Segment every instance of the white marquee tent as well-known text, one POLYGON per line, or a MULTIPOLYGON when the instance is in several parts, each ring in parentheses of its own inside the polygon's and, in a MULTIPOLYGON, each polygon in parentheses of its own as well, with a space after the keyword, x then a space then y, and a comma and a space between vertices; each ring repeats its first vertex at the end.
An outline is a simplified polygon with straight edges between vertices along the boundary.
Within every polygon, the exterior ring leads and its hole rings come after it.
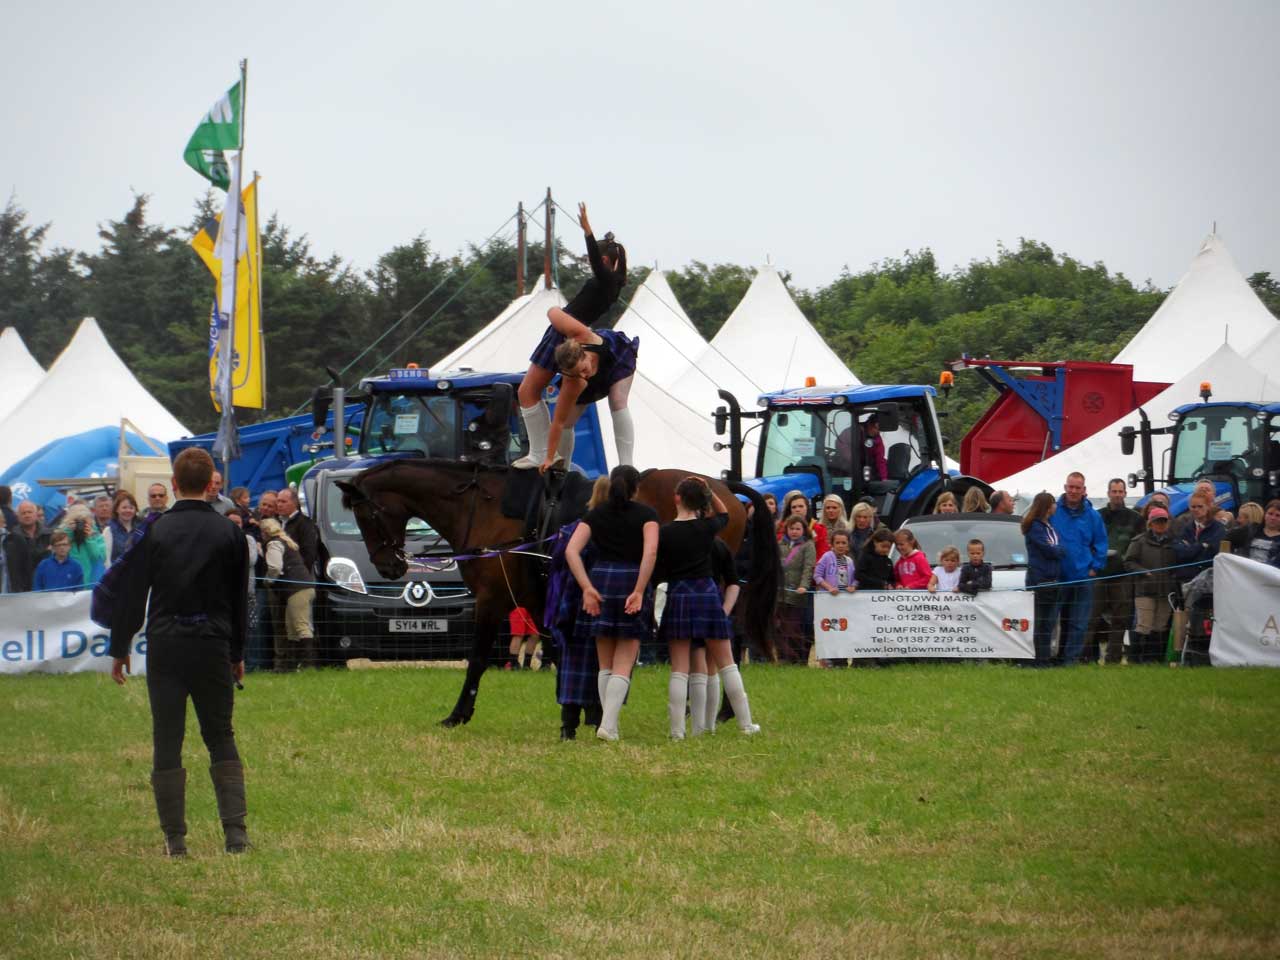
POLYGON ((140 384, 107 341, 93 317, 85 318, 67 347, 62 351, 38 385, 0 422, 0 471, 55 439, 103 426, 117 426, 126 417, 144 434, 166 443, 191 433, 140 384))
POLYGON ((45 374, 44 370, 32 356, 15 328, 9 327, 0 332, 0 421, 7 417, 38 384, 45 374))
MULTIPOLYGON (((1167 425, 1167 414, 1176 407, 1198 401, 1201 382, 1210 382, 1216 399, 1258 401, 1280 397, 1280 328, 1279 324, 1276 330, 1252 351, 1248 361, 1226 343, 1142 407, 1155 427, 1167 425)), ((1061 492, 1067 474, 1077 470, 1085 474, 1092 495, 1101 495, 1107 481, 1114 477, 1124 477, 1141 467, 1140 455, 1123 456, 1118 433, 1124 426, 1139 426, 1140 416, 1134 411, 1069 449, 1000 481, 995 485, 1016 495, 1028 498, 1043 490, 1057 494, 1061 492)), ((1156 436, 1152 438, 1155 469, 1159 472, 1170 443, 1169 436, 1156 436)))
POLYGON ((795 304, 773 265, 761 266, 743 299, 711 341, 711 347, 739 369, 744 376, 764 391, 803 386, 807 377, 813 376, 819 386, 857 385, 861 382, 831 349, 795 304))
POLYGON ((1206 238, 1188 270, 1159 308, 1112 362, 1134 365, 1134 379, 1169 382, 1180 380, 1203 356, 1202 344, 1228 343, 1246 359, 1258 343, 1280 325, 1258 298, 1239 270, 1221 238, 1213 232, 1206 238))

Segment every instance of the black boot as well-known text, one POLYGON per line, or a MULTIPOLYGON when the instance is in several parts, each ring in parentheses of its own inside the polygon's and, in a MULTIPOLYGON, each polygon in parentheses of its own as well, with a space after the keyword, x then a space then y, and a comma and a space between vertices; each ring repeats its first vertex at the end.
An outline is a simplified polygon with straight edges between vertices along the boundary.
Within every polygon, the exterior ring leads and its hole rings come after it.
POLYGON ((576 704, 561 704, 561 720, 560 737, 561 741, 576 740, 576 731, 580 722, 580 707, 576 704))
POLYGON ((243 853, 249 846, 245 824, 247 809, 242 761, 232 760, 212 764, 210 768, 219 815, 225 835, 225 848, 228 853, 243 853))
POLYGON ((188 854, 185 842, 187 827, 185 820, 185 794, 186 772, 182 767, 169 770, 152 772, 151 780, 159 821, 165 836, 166 854, 172 857, 184 857, 188 854))

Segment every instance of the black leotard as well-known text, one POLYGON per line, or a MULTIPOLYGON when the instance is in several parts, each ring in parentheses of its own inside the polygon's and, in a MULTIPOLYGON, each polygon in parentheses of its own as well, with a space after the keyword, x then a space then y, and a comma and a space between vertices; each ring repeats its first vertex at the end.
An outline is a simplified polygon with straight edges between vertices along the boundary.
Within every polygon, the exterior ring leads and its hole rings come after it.
POLYGON ((620 296, 623 278, 604 265, 593 234, 585 237, 588 257, 593 274, 578 293, 564 308, 565 312, 589 327, 598 322, 620 296))

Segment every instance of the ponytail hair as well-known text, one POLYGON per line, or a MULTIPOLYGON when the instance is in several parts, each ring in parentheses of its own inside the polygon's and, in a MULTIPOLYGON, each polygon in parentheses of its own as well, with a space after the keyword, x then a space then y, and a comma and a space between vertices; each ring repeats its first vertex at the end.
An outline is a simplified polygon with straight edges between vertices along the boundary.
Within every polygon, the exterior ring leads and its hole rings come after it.
POLYGON ((599 249, 602 255, 610 257, 614 263, 613 271, 616 284, 619 290, 625 285, 627 270, 626 251, 622 244, 617 242, 612 232, 607 232, 604 237, 599 243, 599 249))
POLYGON ((640 477, 639 471, 631 465, 619 465, 610 473, 609 504, 615 510, 623 510, 636 494, 640 477))
POLYGON ((1042 491, 1036 495, 1021 522, 1021 529, 1024 535, 1028 533, 1033 523, 1037 521, 1048 522, 1047 518, 1051 509, 1056 503, 1056 499, 1053 494, 1042 491))

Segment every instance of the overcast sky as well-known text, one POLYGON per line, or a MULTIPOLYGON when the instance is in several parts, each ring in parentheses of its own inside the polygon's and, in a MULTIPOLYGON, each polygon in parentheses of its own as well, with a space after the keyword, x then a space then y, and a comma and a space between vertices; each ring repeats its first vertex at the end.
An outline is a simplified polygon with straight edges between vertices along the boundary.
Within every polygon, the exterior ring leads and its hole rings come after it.
MULTIPOLYGON (((42 0, 6 10, 0 181, 60 245, 95 250, 97 223, 124 215, 134 190, 152 194, 152 217, 172 227, 186 223, 203 182, 180 158, 200 115, 235 81, 239 58, 249 58, 246 165, 263 172, 262 203, 326 254, 336 251, 363 269, 394 245, 422 233, 444 254, 489 236, 522 200, 535 204, 549 185, 566 208, 588 200, 597 232, 614 230, 636 263, 775 262, 808 288, 908 249, 931 246, 945 267, 988 256, 1024 235, 1163 287, 1179 279, 1214 220, 1242 270, 1280 270, 1280 192, 1277 188, 1280 3, 932 3, 776 2, 408 3, 118 4, 42 0), (252 17, 237 24, 213 19, 221 9, 252 17)), ((564 239, 580 242, 562 219, 564 239)))

